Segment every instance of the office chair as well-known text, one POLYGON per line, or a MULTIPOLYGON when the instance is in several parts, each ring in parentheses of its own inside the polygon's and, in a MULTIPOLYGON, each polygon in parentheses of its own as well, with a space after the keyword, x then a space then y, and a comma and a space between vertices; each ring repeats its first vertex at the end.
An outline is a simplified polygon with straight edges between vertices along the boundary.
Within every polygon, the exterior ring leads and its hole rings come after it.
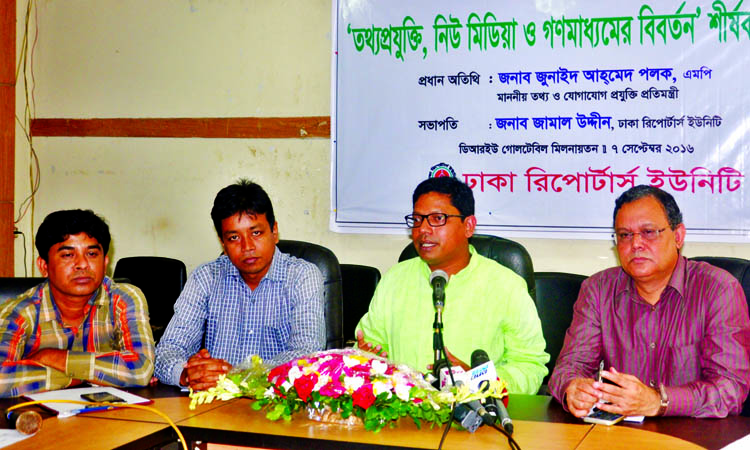
POLYGON ((187 278, 186 265, 181 261, 176 259, 156 256, 135 256, 121 258, 117 261, 113 276, 118 282, 122 279, 140 288, 145 295, 149 310, 150 322, 155 343, 159 341, 174 313, 174 305, 184 286, 187 278))
POLYGON ((29 289, 41 283, 47 279, 43 277, 0 277, 0 304, 1 304, 8 300, 16 297, 27 291, 29 289))
POLYGON ((564 342, 566 332, 572 322, 573 312, 573 306, 578 296, 582 282, 588 277, 576 274, 557 272, 537 272, 534 274, 536 285, 536 301, 537 311, 540 318, 546 345, 545 351, 550 355, 550 359, 546 365, 548 369, 548 373, 543 380, 541 392, 546 390, 546 386, 564 342))
MULTIPOLYGON (((468 240, 475 248, 479 254, 494 260, 518 274, 526 281, 527 287, 532 300, 535 300, 535 285, 533 265, 530 255, 522 245, 514 241, 491 235, 475 234, 468 240)), ((398 262, 419 256, 413 244, 409 243, 400 254, 398 262)))
POLYGON ((319 245, 302 241, 288 240, 280 240, 276 246, 283 252, 315 264, 322 273, 324 282, 324 302, 326 329, 326 349, 343 348, 344 344, 343 325, 343 309, 342 276, 338 260, 334 253, 328 249, 319 245))
POLYGON ((344 338, 346 341, 355 340, 355 330, 358 323, 362 316, 367 312, 376 287, 380 280, 381 274, 377 268, 363 265, 347 264, 341 264, 341 270, 343 285, 343 328, 344 338))

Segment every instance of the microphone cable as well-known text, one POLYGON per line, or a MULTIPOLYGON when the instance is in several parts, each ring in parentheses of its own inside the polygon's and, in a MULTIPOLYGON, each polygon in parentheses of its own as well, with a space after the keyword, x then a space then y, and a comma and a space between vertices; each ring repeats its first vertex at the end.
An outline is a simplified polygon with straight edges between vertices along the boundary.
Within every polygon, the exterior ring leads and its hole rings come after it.
POLYGON ((164 413, 155 408, 142 405, 135 404, 104 402, 90 402, 74 400, 56 400, 39 400, 23 402, 12 406, 6 409, 6 413, 25 406, 40 405, 46 403, 61 403, 76 404, 92 406, 110 406, 114 409, 123 407, 128 408, 139 409, 149 411, 158 415, 165 419, 167 422, 175 431, 181 444, 183 450, 188 450, 186 442, 181 432, 173 421, 164 413))

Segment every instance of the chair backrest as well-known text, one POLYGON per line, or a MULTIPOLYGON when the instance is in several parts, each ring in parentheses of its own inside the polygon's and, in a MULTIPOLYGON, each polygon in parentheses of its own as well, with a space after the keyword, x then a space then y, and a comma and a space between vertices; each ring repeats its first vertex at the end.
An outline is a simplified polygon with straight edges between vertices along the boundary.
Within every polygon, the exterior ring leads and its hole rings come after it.
POLYGON ((130 283, 141 289, 145 295, 149 310, 150 322, 155 342, 158 342, 174 313, 174 305, 185 284, 187 277, 186 265, 181 261, 176 259, 156 256, 121 257, 117 262, 114 271, 113 277, 117 279, 125 278, 130 283))
POLYGON ((376 287, 380 280, 381 274, 377 268, 363 265, 347 264, 340 264, 343 284, 343 331, 345 341, 354 340, 356 326, 361 318, 367 312, 376 287))
MULTIPOLYGON (((526 281, 527 287, 532 300, 535 300, 535 283, 533 265, 530 255, 522 245, 514 241, 496 236, 479 234, 475 234, 468 240, 475 248, 479 254, 494 260, 518 274, 526 281)), ((413 244, 410 243, 401 253, 399 257, 399 262, 419 256, 413 244)))
POLYGON ((324 282, 324 300, 326 331, 326 349, 343 348, 344 343, 343 330, 343 308, 342 277, 338 259, 332 251, 319 245, 302 241, 288 240, 280 240, 277 245, 281 251, 315 264, 322 273, 324 282))
POLYGON ((702 261, 723 269, 727 271, 731 274, 738 280, 742 287, 749 305, 750 305, 750 260, 733 257, 721 257, 699 256, 690 258, 691 260, 702 261))
POLYGON ((538 313, 541 321, 543 333, 546 343, 546 352, 550 354, 550 359, 547 366, 549 372, 542 382, 546 385, 563 345, 565 334, 572 321, 573 313, 573 306, 577 298, 582 283, 587 277, 582 275, 558 272, 535 272, 537 302, 536 303, 538 313))
MULTIPOLYGON (((691 260, 702 261, 710 264, 725 270, 734 276, 739 282, 744 292, 749 308, 750 306, 750 260, 732 257, 722 257, 700 256, 690 258, 691 260)), ((744 402, 742 416, 750 416, 750 394, 744 402)))
POLYGON ((0 277, 0 304, 8 300, 16 297, 31 288, 43 282, 47 278, 41 277, 0 277))

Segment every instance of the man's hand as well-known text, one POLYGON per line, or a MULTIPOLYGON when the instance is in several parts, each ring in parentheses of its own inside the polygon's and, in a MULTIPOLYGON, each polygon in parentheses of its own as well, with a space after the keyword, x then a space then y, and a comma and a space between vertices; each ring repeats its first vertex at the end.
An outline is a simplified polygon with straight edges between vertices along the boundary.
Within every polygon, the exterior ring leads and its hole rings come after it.
POLYGON ((594 387, 595 381, 589 378, 575 378, 569 384, 565 392, 565 400, 569 411, 575 416, 580 418, 588 414, 591 409, 600 399, 601 392, 594 387))
POLYGON ((628 416, 637 415, 654 416, 658 413, 661 402, 661 398, 658 392, 642 383, 638 378, 632 375, 619 373, 614 367, 609 371, 602 371, 602 377, 614 382, 618 386, 595 381, 592 386, 597 390, 599 399, 596 407, 602 410, 628 416), (602 403, 606 401, 611 404, 602 403))
POLYGON ((64 373, 66 372, 67 358, 67 350, 46 348, 37 351, 29 355, 26 359, 34 361, 40 364, 57 370, 64 373))
POLYGON ((205 390, 215 386, 220 375, 225 374, 233 367, 227 362, 221 359, 212 358, 207 349, 201 349, 199 352, 189 358, 181 375, 180 380, 180 385, 187 385, 194 391, 205 390))
POLYGON ((364 334, 362 330, 357 330, 356 336, 357 340, 357 344, 359 349, 367 352, 373 353, 382 357, 387 358, 387 352, 382 349, 381 345, 374 346, 371 342, 366 342, 364 334))

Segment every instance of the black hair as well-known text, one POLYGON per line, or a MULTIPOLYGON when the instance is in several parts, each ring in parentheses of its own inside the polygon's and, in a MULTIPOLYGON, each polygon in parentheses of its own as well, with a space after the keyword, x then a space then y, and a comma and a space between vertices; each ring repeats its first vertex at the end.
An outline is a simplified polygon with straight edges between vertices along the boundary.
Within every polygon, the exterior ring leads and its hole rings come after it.
POLYGON ((268 195, 261 186, 246 179, 241 178, 237 182, 222 189, 216 195, 211 213, 211 217, 218 236, 222 239, 222 221, 227 218, 239 213, 254 215, 265 214, 267 220, 272 230, 275 220, 272 204, 268 195))
POLYGON ((62 210, 53 212, 47 215, 39 227, 36 236, 35 245, 40 257, 48 263, 48 255, 52 246, 64 241, 74 234, 85 233, 90 237, 96 239, 102 248, 104 255, 106 255, 111 241, 111 237, 107 223, 99 216, 90 210, 74 209, 76 210, 62 210))
POLYGON ((470 216, 475 214, 475 203, 472 190, 463 182, 453 177, 437 177, 426 179, 419 184, 414 191, 413 196, 413 207, 422 195, 432 192, 449 195, 452 205, 464 216, 470 216))
POLYGON ((666 214, 670 228, 674 230, 683 222, 682 214, 673 196, 669 193, 661 189, 647 185, 639 185, 631 188, 624 192, 616 199, 613 217, 613 227, 618 212, 623 205, 649 196, 653 197, 660 203, 666 214))

